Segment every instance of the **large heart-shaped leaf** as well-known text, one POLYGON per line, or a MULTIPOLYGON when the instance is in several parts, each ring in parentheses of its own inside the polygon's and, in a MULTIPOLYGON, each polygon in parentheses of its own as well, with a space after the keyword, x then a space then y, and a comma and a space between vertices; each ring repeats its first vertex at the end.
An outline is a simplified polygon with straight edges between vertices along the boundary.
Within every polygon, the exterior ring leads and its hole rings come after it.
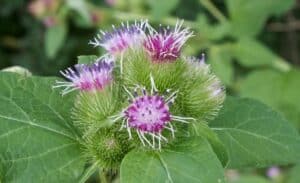
POLYGON ((299 183, 300 181, 300 173, 299 175, 300 169, 300 164, 297 165, 291 169, 291 170, 288 175, 288 183, 299 183))
POLYGON ((165 182, 186 182, 193 183, 224 182, 223 169, 215 154, 206 140, 200 137, 192 137, 184 140, 179 144, 173 147, 166 149, 161 152, 156 152, 134 151, 129 153, 124 159, 121 165, 121 183, 142 183, 165 182))
POLYGON ((218 137, 218 135, 211 129, 209 127, 206 123, 197 122, 192 124, 190 132, 190 135, 195 136, 200 136, 204 138, 208 141, 212 148, 214 152, 217 156, 220 161, 224 167, 227 165, 228 161, 228 155, 225 147, 221 141, 218 137))
POLYGON ((0 157, 2 165, 2 181, 7 182, 21 183, 58 182, 72 182, 76 181, 83 171, 84 163, 82 159, 75 128, 72 126, 70 116, 70 109, 72 105, 72 96, 62 98, 57 91, 52 90, 51 86, 55 78, 45 78, 33 77, 27 78, 14 74, 1 72, 0 76, 0 157))
POLYGON ((275 109, 283 113, 286 118, 296 126, 300 129, 300 99, 299 95, 300 85, 299 79, 300 75, 300 71, 295 69, 288 72, 282 73, 271 70, 266 70, 256 71, 249 74, 244 81, 240 84, 240 92, 243 97, 249 97, 257 99, 269 105, 275 109))
POLYGON ((231 183, 270 183, 270 181, 269 181, 265 178, 260 176, 250 175, 244 175, 240 177, 237 180, 229 181, 231 183))
POLYGON ((219 115, 215 120, 210 123, 210 125, 213 129, 218 134, 220 139, 225 145, 229 154, 229 166, 234 168, 251 166, 252 167, 263 167, 275 164, 286 164, 299 161, 300 157, 300 138, 296 129, 291 126, 282 116, 261 103, 251 99, 237 99, 229 97, 226 101, 224 106, 219 115))

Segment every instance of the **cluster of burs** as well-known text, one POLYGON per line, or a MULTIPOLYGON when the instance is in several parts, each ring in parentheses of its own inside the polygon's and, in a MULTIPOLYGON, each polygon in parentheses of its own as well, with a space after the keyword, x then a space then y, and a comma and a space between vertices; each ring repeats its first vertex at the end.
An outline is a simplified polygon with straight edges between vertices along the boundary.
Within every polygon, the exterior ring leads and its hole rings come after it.
POLYGON ((88 64, 79 64, 60 72, 69 81, 57 81, 55 88, 62 87, 62 95, 77 91, 72 112, 72 116, 75 126, 80 130, 82 146, 85 150, 85 155, 93 162, 97 162, 103 167, 111 169, 118 168, 123 158, 130 150, 137 149, 157 153, 177 143, 179 139, 191 135, 194 125, 208 122, 215 116, 222 105, 225 97, 224 89, 218 78, 212 73, 209 66, 205 62, 204 54, 200 58, 185 56, 181 54, 182 47, 193 34, 190 29, 183 26, 183 21, 178 21, 174 27, 166 27, 160 26, 158 30, 154 29, 145 19, 131 23, 123 23, 117 27, 113 26, 110 32, 102 31, 89 43, 96 47, 102 47, 107 53, 88 64))

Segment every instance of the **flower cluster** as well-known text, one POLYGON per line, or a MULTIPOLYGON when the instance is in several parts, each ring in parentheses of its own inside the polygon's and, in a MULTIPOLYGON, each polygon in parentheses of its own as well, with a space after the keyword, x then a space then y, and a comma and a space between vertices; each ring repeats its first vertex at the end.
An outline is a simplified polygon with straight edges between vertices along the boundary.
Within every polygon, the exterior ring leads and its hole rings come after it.
POLYGON ((181 48, 184 44, 193 34, 188 28, 182 28, 183 21, 178 21, 174 28, 166 27, 167 28, 160 27, 159 31, 157 31, 150 26, 147 21, 143 21, 137 22, 131 25, 127 21, 127 25, 123 24, 117 28, 113 25, 113 30, 109 32, 100 31, 100 32, 94 40, 90 41, 90 44, 102 47, 106 50, 112 55, 118 55, 123 53, 130 48, 136 49, 143 48, 147 53, 151 57, 152 61, 172 61, 177 59, 180 55, 181 48))
MULTIPOLYGON (((91 64, 79 64, 60 72, 68 81, 57 81, 55 88, 64 87, 62 95, 78 89, 83 95, 78 96, 74 112, 83 116, 74 115, 81 125, 92 125, 82 129, 90 129, 84 133, 83 137, 89 136, 91 131, 97 132, 105 124, 110 124, 118 125, 120 129, 127 129, 129 139, 138 139, 142 145, 157 149, 161 149, 164 143, 170 142, 168 138, 175 138, 175 132, 180 131, 179 123, 188 124, 197 121, 202 121, 215 114, 220 107, 224 99, 224 90, 220 82, 211 72, 209 67, 205 62, 204 56, 200 59, 193 57, 181 57, 181 50, 188 39, 194 35, 189 28, 183 28, 183 21, 178 21, 174 28, 160 26, 159 31, 152 28, 147 21, 143 20, 131 24, 127 23, 117 27, 113 26, 110 32, 102 31, 88 44, 101 47, 108 51, 105 55, 96 60, 91 64), (108 85, 112 86, 109 91, 104 90, 108 85), (112 72, 119 67, 121 72, 112 72), (128 96, 128 101, 124 99, 125 95, 128 96), (132 80, 134 85, 127 83, 132 80), (123 68, 126 72, 122 72, 123 68)), ((86 143, 96 143, 97 139, 86 143)))

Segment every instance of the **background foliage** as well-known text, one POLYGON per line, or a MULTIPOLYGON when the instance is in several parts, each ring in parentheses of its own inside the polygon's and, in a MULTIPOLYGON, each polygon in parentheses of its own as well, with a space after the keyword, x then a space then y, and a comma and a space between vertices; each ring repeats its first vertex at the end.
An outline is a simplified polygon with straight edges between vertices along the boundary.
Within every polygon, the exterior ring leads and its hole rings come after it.
MULTIPOLYGON (((300 24, 298 19, 300 3, 294 0, 253 0, 249 1, 239 0, 170 0, 166 1, 150 0, 107 0, 103 1, 91 0, 37 0, 33 1, 19 0, 1 0, 0 5, 0 69, 6 68, 17 65, 26 68, 35 75, 52 76, 58 75, 58 71, 72 65, 77 62, 77 55, 99 55, 99 50, 88 45, 88 41, 93 37, 99 28, 106 29, 112 24, 117 24, 123 21, 147 18, 155 24, 160 23, 174 25, 177 18, 186 19, 185 25, 190 27, 194 30, 195 36, 184 50, 185 54, 199 55, 204 52, 214 71, 226 85, 228 94, 233 95, 258 99, 282 114, 296 127, 300 130, 300 99, 298 95, 300 87, 300 75, 299 66, 300 62, 299 33, 300 24)), ((228 170, 226 175, 228 180, 238 183, 255 182, 283 182, 292 183, 300 182, 299 166, 281 166, 279 173, 274 176, 267 175, 268 169, 256 169, 228 170)), ((230 129, 224 130, 217 118, 212 124, 215 131, 225 139, 224 143, 232 143, 230 137, 238 136, 241 140, 243 135, 253 135, 250 128, 244 133, 239 133, 230 129)), ((24 91, 23 97, 37 96, 36 105, 45 105, 40 112, 47 112, 46 107, 60 104, 51 102, 47 104, 38 104, 38 91, 25 92, 32 83, 28 82, 18 92, 24 91)), ((75 133, 60 137, 65 141, 70 141, 70 146, 59 150, 69 151, 78 144, 71 143, 75 133)), ((261 134, 254 134, 267 141, 265 137, 274 135, 267 128, 261 130, 261 134)), ((242 162, 230 162, 229 168, 238 168, 240 164, 246 164, 248 160, 241 157, 242 162)), ((267 122, 271 125, 275 122, 282 123, 278 116, 271 115, 267 122)), ((7 91, 1 88, 1 92, 8 92, 10 87, 19 87, 16 82, 10 79, 7 91)), ((230 152, 229 156, 236 156, 242 153, 251 153, 242 148, 240 152, 230 152)), ((277 156, 279 152, 272 152, 268 157, 270 161, 277 156)), ((272 145, 284 144, 284 139, 278 136, 278 141, 272 145)), ((251 101, 243 101, 245 106, 252 107, 251 101)), ((60 146, 58 141, 51 144, 55 148, 60 146)), ((56 126, 55 128, 62 130, 70 127, 56 126)), ((229 111, 223 115, 228 115, 232 118, 234 114, 229 111)), ((277 129, 279 134, 287 129, 277 129)), ((74 151, 74 158, 81 158, 74 151)), ((59 121, 68 119, 63 116, 59 121)), ((19 70, 14 67, 7 70, 19 70)), ((264 106, 255 106, 262 110, 264 106)), ((206 146, 206 142, 197 145, 206 146)), ((233 121, 233 125, 240 121, 233 121)), ((53 113, 59 114, 60 110, 53 113)), ((225 105, 233 105, 229 102, 225 105)), ((35 139, 29 139, 29 143, 35 139)), ((261 146, 265 145, 262 141, 261 146)))

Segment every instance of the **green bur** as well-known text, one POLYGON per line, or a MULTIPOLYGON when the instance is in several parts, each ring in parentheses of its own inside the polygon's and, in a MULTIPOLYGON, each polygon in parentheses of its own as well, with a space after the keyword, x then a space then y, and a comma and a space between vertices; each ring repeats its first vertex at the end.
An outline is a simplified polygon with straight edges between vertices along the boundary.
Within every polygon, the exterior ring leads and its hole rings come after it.
POLYGON ((115 88, 111 85, 101 91, 94 92, 83 92, 78 95, 73 109, 72 114, 74 120, 74 124, 79 128, 82 134, 81 142, 84 148, 85 156, 92 162, 97 162, 98 165, 105 169, 117 169, 121 162, 123 158, 132 148, 131 141, 128 141, 128 137, 127 132, 120 131, 120 125, 116 124, 113 124, 109 117, 117 111, 121 109, 120 96, 117 88, 115 88))
POLYGON ((98 165, 105 169, 112 169, 117 170, 120 165, 122 160, 127 153, 132 149, 131 141, 128 140, 128 136, 126 131, 118 131, 119 127, 115 125, 109 128, 101 128, 93 135, 88 136, 85 140, 86 154, 89 159, 94 162, 98 162, 98 165))
POLYGON ((214 118, 221 107, 225 99, 225 94, 224 89, 220 81, 211 71, 209 66, 204 63, 192 61, 188 61, 188 67, 184 73, 185 82, 181 87, 181 91, 178 100, 181 104, 181 108, 184 115, 192 117, 199 121, 203 121, 205 122, 214 118))

